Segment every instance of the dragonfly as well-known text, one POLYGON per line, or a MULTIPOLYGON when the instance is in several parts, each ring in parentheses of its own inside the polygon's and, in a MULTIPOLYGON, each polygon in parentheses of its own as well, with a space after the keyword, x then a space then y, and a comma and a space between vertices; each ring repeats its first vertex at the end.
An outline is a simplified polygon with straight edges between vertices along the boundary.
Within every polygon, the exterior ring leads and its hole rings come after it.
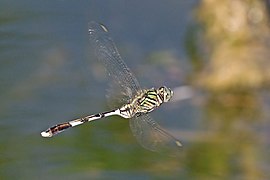
POLYGON ((173 97, 173 92, 170 88, 163 86, 158 88, 142 89, 137 80, 131 71, 121 57, 112 38, 111 37, 107 29, 104 25, 94 22, 90 22, 88 26, 88 31, 89 39, 94 50, 97 58, 104 66, 110 78, 111 85, 111 89, 109 90, 111 98, 116 100, 121 106, 110 111, 98 113, 66 122, 58 124, 49 128, 41 133, 41 137, 51 137, 66 130, 79 125, 96 120, 102 119, 102 118, 116 115, 129 120, 130 129, 137 140, 141 145, 143 147, 149 150, 162 152, 163 151, 179 149, 182 145, 179 140, 162 128, 157 122, 153 120, 149 113, 158 108, 162 104, 169 101, 173 97))

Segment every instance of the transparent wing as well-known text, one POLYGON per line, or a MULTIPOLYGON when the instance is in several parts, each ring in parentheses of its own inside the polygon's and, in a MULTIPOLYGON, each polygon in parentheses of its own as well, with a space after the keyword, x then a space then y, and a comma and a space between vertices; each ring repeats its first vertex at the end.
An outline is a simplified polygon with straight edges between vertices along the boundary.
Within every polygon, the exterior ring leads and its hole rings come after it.
MULTIPOLYGON (((95 53, 100 62, 102 62, 110 78, 111 82, 110 88, 109 95, 112 101, 116 101, 121 104, 128 103, 141 89, 137 80, 126 65, 122 59, 112 39, 109 35, 108 31, 103 25, 93 22, 89 22, 89 35, 91 43, 94 47, 95 53)), ((141 116, 130 119, 130 125, 132 132, 137 139, 140 144, 145 148, 154 151, 165 151, 174 149, 178 149, 181 145, 179 141, 160 127, 149 115, 141 115, 141 116)))
POLYGON ((114 101, 118 101, 118 103, 123 104, 127 103, 132 98, 133 98, 140 89, 139 84, 137 80, 131 72, 130 70, 122 59, 112 39, 109 35, 108 31, 105 26, 102 25, 95 22, 89 22, 89 35, 91 43, 94 47, 96 56, 100 62, 102 62, 110 78, 110 84, 109 94, 110 100, 114 101))
POLYGON ((163 129, 147 114, 137 117, 133 117, 135 118, 130 119, 130 127, 134 136, 135 136, 138 141, 143 147, 152 151, 165 152, 172 152, 176 153, 180 149, 181 145, 180 141, 171 135, 163 129))

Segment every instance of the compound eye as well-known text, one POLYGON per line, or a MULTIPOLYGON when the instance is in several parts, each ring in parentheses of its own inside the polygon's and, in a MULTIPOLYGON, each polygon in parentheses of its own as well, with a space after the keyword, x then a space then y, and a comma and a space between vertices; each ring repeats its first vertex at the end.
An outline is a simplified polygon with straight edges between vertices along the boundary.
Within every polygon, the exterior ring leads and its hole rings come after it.
POLYGON ((164 96, 164 102, 167 102, 169 99, 169 95, 165 90, 163 94, 164 96))
POLYGON ((172 97, 173 95, 173 91, 168 88, 166 92, 165 90, 164 97, 165 97, 164 101, 168 102, 172 97))
POLYGON ((170 99, 170 95, 167 93, 166 94, 166 99, 169 100, 170 99))

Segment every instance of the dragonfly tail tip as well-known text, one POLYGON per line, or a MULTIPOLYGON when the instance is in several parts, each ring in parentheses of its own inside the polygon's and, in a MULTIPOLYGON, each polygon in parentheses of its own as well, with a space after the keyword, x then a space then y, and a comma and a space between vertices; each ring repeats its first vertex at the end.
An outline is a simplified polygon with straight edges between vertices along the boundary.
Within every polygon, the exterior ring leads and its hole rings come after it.
POLYGON ((42 133, 41 131, 41 136, 44 137, 52 137, 52 134, 50 132, 44 131, 42 133))

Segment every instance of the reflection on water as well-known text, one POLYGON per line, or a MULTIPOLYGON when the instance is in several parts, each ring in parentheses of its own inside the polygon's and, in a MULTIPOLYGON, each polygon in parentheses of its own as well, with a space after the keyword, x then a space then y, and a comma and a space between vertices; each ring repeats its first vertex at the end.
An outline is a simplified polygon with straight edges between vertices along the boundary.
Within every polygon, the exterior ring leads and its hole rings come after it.
POLYGON ((203 108, 205 113, 204 122, 205 131, 210 132, 207 137, 203 142, 193 145, 188 153, 188 163, 190 166, 192 174, 209 177, 224 177, 229 179, 235 177, 240 176, 245 179, 259 179, 263 177, 263 167, 259 167, 262 160, 260 153, 263 149, 260 135, 258 129, 261 123, 261 114, 262 116, 261 106, 256 95, 252 94, 252 92, 225 92, 216 94, 217 93, 210 94, 206 100, 203 108))
MULTIPOLYGON (((268 87, 269 81, 269 40, 268 16, 263 1, 203 1, 198 10, 198 16, 200 21, 204 27, 204 44, 201 51, 208 51, 207 57, 210 61, 204 64, 198 56, 195 56, 195 68, 194 79, 204 92, 205 96, 202 105, 202 110, 204 115, 202 127, 208 132, 207 137, 201 141, 192 145, 188 151, 187 156, 187 167, 192 176, 208 179, 214 179, 218 178, 233 179, 237 178, 244 179, 265 179, 269 178, 267 171, 269 170, 267 155, 265 151, 268 145, 262 139, 262 131, 265 118, 264 103, 261 99, 263 89, 268 87)), ((193 48, 192 43, 188 43, 188 48, 193 48)))

